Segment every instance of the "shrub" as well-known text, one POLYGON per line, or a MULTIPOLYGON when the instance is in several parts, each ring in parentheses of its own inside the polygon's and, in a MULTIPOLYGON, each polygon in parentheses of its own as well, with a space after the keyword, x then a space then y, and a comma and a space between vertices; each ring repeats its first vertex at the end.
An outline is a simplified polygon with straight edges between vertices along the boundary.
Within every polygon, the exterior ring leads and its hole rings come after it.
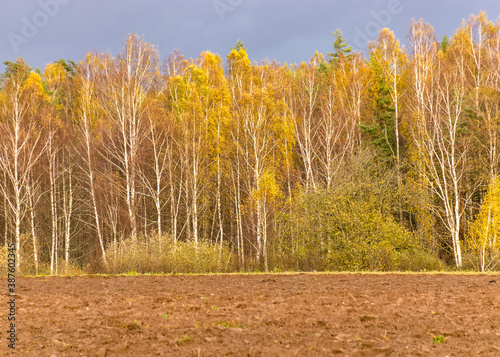
POLYGON ((130 238, 120 242, 116 248, 116 256, 114 256, 114 250, 111 245, 106 251, 109 265, 108 270, 111 273, 126 273, 130 272, 143 273, 192 273, 227 272, 232 266, 232 254, 227 245, 217 245, 210 242, 200 241, 196 243, 192 241, 185 242, 175 241, 167 235, 153 235, 145 237, 134 244, 130 238))
MULTIPOLYGON (((47 276, 51 274, 50 263, 50 254, 49 250, 43 251, 42 247, 38 246, 38 268, 35 262, 34 256, 32 235, 29 233, 25 233, 20 236, 21 244, 20 257, 21 255, 20 271, 16 270, 15 275, 18 276, 43 275, 47 276)), ((70 264, 67 266, 61 251, 58 252, 57 270, 59 275, 81 275, 85 273, 76 262, 70 260, 70 264)), ((8 249, 6 244, 5 245, 0 246, 0 276, 7 276, 8 249)))
POLYGON ((281 235, 274 248, 275 256, 274 260, 281 262, 288 268, 302 270, 342 270, 359 271, 419 270, 431 268, 442 269, 442 262, 421 248, 419 239, 402 224, 397 222, 394 217, 398 217, 397 196, 397 183, 394 175, 387 168, 383 168, 371 159, 370 153, 364 153, 350 163, 343 170, 345 177, 338 180, 330 190, 322 189, 302 192, 296 199, 291 213, 282 216, 279 228, 281 235))
POLYGON ((383 215, 370 199, 360 198, 344 193, 336 192, 318 192, 306 194, 299 199, 297 219, 299 220, 296 233, 298 244, 302 249, 295 250, 294 255, 300 261, 301 269, 328 270, 392 270, 398 269, 398 262, 401 252, 406 252, 416 249, 416 241, 411 233, 403 227, 397 224, 390 215, 383 215))

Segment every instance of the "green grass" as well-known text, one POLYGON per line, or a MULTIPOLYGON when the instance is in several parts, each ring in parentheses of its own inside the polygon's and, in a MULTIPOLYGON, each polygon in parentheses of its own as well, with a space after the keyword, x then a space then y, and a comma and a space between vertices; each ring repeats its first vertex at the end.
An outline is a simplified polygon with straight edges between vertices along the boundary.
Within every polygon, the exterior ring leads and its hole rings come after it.
POLYGON ((243 327, 239 322, 231 320, 232 321, 222 321, 214 323, 214 325, 219 326, 221 326, 227 328, 243 328, 243 327))
POLYGON ((179 338, 178 337, 175 341, 175 343, 178 345, 189 342, 190 340, 191 342, 191 338, 189 336, 185 335, 183 337, 179 338))
POLYGON ((436 335, 438 336, 433 336, 433 343, 435 344, 439 344, 445 342, 445 337, 442 335, 436 335))

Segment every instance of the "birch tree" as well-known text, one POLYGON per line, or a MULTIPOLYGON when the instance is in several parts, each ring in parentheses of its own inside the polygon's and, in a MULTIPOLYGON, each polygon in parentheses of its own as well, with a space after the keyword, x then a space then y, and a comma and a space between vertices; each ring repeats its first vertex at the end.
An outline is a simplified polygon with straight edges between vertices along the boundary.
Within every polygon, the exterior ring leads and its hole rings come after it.
POLYGON ((421 160, 418 164, 420 172, 428 184, 431 191, 439 201, 436 214, 441 220, 449 235, 455 263, 458 268, 462 267, 462 250, 460 238, 464 204, 462 194, 466 171, 466 160, 469 147, 467 141, 460 131, 464 124, 465 70, 463 59, 462 37, 458 36, 452 40, 452 45, 445 55, 438 52, 438 47, 432 27, 421 22, 413 23, 410 33, 410 42, 413 51, 412 68, 414 80, 412 86, 417 102, 414 111, 416 121, 412 130, 413 139, 421 160))
POLYGON ((338 100, 342 95, 339 88, 338 77, 337 73, 338 69, 331 65, 324 73, 323 83, 320 98, 320 105, 322 117, 319 122, 318 137, 319 146, 318 153, 318 157, 321 168, 320 172, 326 187, 328 190, 332 188, 335 176, 337 172, 347 157, 352 154, 352 143, 355 138, 356 133, 353 129, 353 124, 349 116, 349 112, 342 105, 343 100, 338 100))
POLYGON ((97 80, 99 90, 98 95, 105 116, 111 125, 106 146, 107 157, 111 165, 124 176, 125 183, 124 192, 133 243, 136 244, 139 230, 137 218, 139 201, 138 200, 138 185, 140 165, 139 155, 147 135, 147 119, 145 115, 148 94, 156 85, 156 81, 159 74, 159 62, 157 50, 151 45, 133 33, 126 39, 123 52, 115 58, 108 56, 102 60, 102 67, 99 68, 97 80))
POLYGON ((273 87, 273 75, 270 65, 251 66, 244 48, 238 51, 233 50, 229 56, 230 68, 231 73, 229 81, 231 89, 235 96, 233 103, 235 113, 241 125, 241 134, 238 130, 234 135, 239 138, 235 148, 238 152, 244 164, 245 170, 249 175, 246 181, 247 185, 247 194, 254 199, 248 202, 252 205, 252 214, 254 218, 253 224, 250 228, 254 239, 257 265, 261 263, 261 257, 266 270, 268 269, 267 252, 267 213, 266 202, 259 193, 263 190, 263 182, 272 182, 272 180, 264 179, 277 164, 279 160, 277 153, 278 144, 281 139, 280 130, 283 124, 284 100, 278 96, 273 87))
POLYGON ((97 154, 94 148, 95 129, 101 113, 98 106, 96 95, 96 86, 94 82, 93 73, 96 69, 93 69, 95 57, 89 54, 79 68, 78 87, 75 112, 77 128, 79 133, 82 161, 82 165, 81 169, 85 177, 84 179, 85 185, 84 185, 90 196, 90 206, 93 217, 93 226, 97 233, 97 237, 104 264, 107 265, 107 260, 101 218, 98 207, 96 173, 95 162, 97 154))
POLYGON ((224 189, 223 178, 227 176, 227 153, 230 118, 230 110, 231 100, 227 80, 224 75, 221 58, 209 52, 205 52, 199 57, 200 67, 205 73, 206 79, 205 87, 202 91, 202 106, 205 119, 208 124, 208 150, 210 166, 210 171, 212 175, 211 181, 215 181, 215 187, 214 210, 217 214, 217 232, 215 241, 219 243, 222 249, 225 238, 225 221, 223 209, 224 189))
POLYGON ((498 217, 496 210, 496 196, 498 189, 498 166, 500 158, 498 146, 500 131, 500 105, 498 98, 500 91, 500 69, 499 64, 500 26, 489 21, 485 13, 481 12, 478 16, 471 15, 467 23, 462 25, 460 32, 464 40, 465 64, 470 78, 467 82, 468 88, 468 104, 474 115, 475 122, 473 127, 475 142, 478 147, 477 165, 487 170, 480 170, 476 178, 483 187, 488 187, 488 191, 485 196, 480 196, 481 208, 468 236, 472 238, 471 244, 475 252, 479 253, 479 269, 484 272, 494 264, 494 256, 493 252, 497 246, 497 236, 496 228, 498 217))
POLYGON ((38 111, 43 102, 43 89, 40 76, 30 71, 29 67, 20 59, 15 63, 8 63, 7 76, 4 82, 2 97, 2 120, 0 124, 0 131, 2 139, 0 143, 0 168, 6 175, 0 190, 12 216, 14 241, 16 246, 16 271, 21 273, 21 245, 22 223, 26 213, 30 206, 30 193, 29 186, 34 167, 44 151, 44 147, 41 142, 41 133, 39 129, 38 111))
POLYGON ((319 139, 319 128, 323 119, 319 115, 319 100, 321 88, 318 67, 322 60, 317 53, 308 64, 303 63, 292 72, 294 75, 293 83, 290 87, 291 92, 287 99, 287 103, 295 125, 295 141, 298 147, 304 167, 305 175, 304 187, 307 189, 311 188, 316 190, 318 177, 317 160, 317 143, 319 139))

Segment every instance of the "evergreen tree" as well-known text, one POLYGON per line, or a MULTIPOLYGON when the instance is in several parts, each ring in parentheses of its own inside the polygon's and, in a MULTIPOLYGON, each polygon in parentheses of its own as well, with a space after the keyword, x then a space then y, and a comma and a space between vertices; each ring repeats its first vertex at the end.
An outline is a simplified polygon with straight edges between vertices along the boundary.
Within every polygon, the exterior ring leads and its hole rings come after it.
POLYGON ((350 58, 350 53, 352 50, 351 46, 349 46, 343 37, 341 32, 340 29, 335 30, 337 31, 332 32, 332 33, 335 38, 334 45, 333 43, 334 51, 332 52, 327 54, 333 58, 330 61, 330 63, 335 65, 342 56, 345 56, 346 58, 350 58))
POLYGON ((231 48, 231 52, 233 50, 239 51, 238 52, 242 49, 246 51, 244 52, 248 52, 246 48, 245 49, 244 44, 242 40, 240 39, 238 39, 238 40, 234 47, 231 48))
POLYGON ((394 115, 395 109, 392 105, 390 94, 390 90, 387 84, 387 80, 383 75, 379 63, 371 58, 370 63, 375 73, 375 84, 371 90, 374 98, 374 111, 373 124, 361 124, 361 130, 368 135, 371 140, 371 144, 377 148, 380 154, 381 160, 389 162, 394 160, 396 148, 395 127, 395 120, 394 115))
POLYGON ((5 72, 0 76, 2 81, 6 79, 15 77, 20 78, 23 83, 28 78, 30 73, 32 70, 27 63, 26 64, 22 58, 18 58, 16 62, 8 61, 3 62, 6 67, 5 72))
POLYGON ((444 53, 446 53, 446 51, 449 45, 449 39, 447 35, 445 34, 442 40, 441 45, 441 51, 444 53))

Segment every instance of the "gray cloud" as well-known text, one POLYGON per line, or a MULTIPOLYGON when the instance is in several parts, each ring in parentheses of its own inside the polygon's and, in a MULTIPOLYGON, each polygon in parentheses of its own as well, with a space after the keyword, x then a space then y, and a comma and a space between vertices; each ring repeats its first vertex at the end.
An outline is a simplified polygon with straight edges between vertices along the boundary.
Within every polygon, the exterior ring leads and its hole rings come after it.
POLYGON ((83 59, 87 51, 119 53, 126 35, 132 32, 145 35, 146 40, 156 44, 163 59, 176 49, 188 57, 195 57, 207 49, 224 57, 239 38, 243 40, 251 58, 260 61, 267 58, 289 63, 309 60, 316 50, 325 53, 331 51, 333 40, 332 32, 339 27, 347 40, 358 50, 366 51, 366 40, 375 40, 377 31, 382 27, 389 26, 404 43, 412 18, 422 18, 434 26, 440 39, 444 33, 451 35, 470 14, 485 10, 491 20, 495 20, 499 14, 498 0, 457 1, 453 0, 438 1, 432 0, 302 0, 181 0, 47 0, 34 1, 0 0, 0 59, 4 61, 22 57, 32 66, 44 67, 46 63, 62 58, 78 61, 83 59), (391 6, 398 9, 397 13, 390 11, 391 6), (28 21, 35 31, 29 32, 28 21))

